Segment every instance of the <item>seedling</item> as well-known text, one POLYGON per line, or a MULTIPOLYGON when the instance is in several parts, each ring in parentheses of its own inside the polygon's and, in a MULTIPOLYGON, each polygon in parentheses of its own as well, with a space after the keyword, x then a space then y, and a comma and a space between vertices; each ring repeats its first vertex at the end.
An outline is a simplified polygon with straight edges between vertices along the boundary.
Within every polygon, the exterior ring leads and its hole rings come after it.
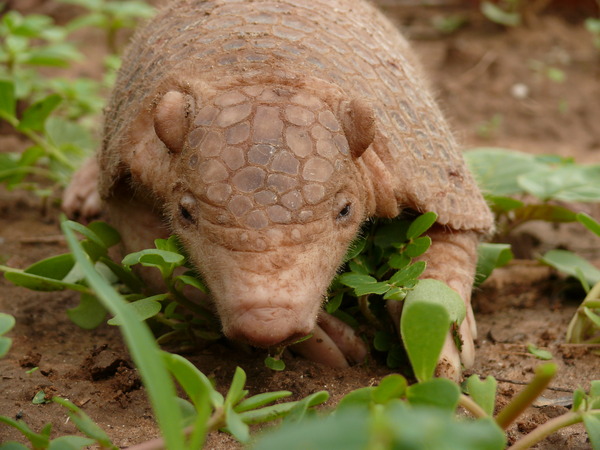
POLYGON ((480 5, 480 9, 483 15, 489 20, 493 22, 504 26, 513 27, 520 26, 522 22, 521 5, 521 0, 502 0, 498 3, 494 3, 487 1, 482 1, 480 5))
MULTIPOLYGON (((52 401, 58 403, 67 409, 69 418, 86 437, 78 436, 62 436, 51 440, 50 437, 52 429, 52 424, 46 424, 39 433, 34 432, 23 420, 17 420, 4 416, 0 416, 0 423, 13 427, 23 434, 35 449, 75 449, 82 448, 96 444, 105 449, 118 449, 112 444, 108 435, 79 408, 67 400, 55 396, 52 401)), ((15 450, 28 450, 27 446, 14 442, 7 442, 0 445, 0 448, 9 448, 15 450)))

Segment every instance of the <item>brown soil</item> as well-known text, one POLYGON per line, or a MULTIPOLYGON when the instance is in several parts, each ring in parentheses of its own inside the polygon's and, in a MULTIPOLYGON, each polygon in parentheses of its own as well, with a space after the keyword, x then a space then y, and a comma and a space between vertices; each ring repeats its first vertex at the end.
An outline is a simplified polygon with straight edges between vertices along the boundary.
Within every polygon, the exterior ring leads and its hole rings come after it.
MULTIPOLYGON (((583 28, 582 19, 598 12, 593 2, 573 2, 580 8, 564 9, 558 1, 542 12, 528 16, 527 24, 515 29, 504 29, 482 18, 475 10, 458 4, 468 2, 448 1, 439 3, 459 5, 433 8, 396 5, 404 2, 385 2, 386 9, 413 40, 446 112, 465 147, 496 146, 536 153, 551 153, 574 157, 579 162, 598 162, 600 147, 600 82, 600 51, 593 47, 591 35, 583 28), (435 16, 462 13, 469 18, 468 25, 452 35, 441 35, 430 23, 435 16), (563 83, 550 80, 544 73, 549 68, 561 69, 567 77, 563 83), (497 123, 483 132, 482 125, 493 123, 494 116, 497 123)), ((37 391, 65 397, 82 407, 111 437, 116 446, 125 447, 158 436, 150 407, 116 328, 105 325, 93 331, 84 331, 70 322, 64 311, 79 302, 74 293, 34 293, 14 286, 2 279, 0 283, 0 310, 16 316, 17 324, 10 334, 14 344, 8 356, 0 361, 0 414, 23 419, 36 431, 46 423, 53 423, 53 436, 76 433, 63 408, 54 404, 34 405, 30 402, 37 391)), ((508 430, 510 442, 544 422, 568 410, 555 401, 570 398, 575 387, 589 388, 589 381, 599 378, 600 360, 596 350, 564 343, 565 329, 583 295, 578 289, 568 289, 564 280, 551 270, 534 262, 535 255, 550 248, 563 247, 576 251, 600 266, 600 241, 575 226, 554 227, 541 223, 519 228, 511 239, 520 258, 499 271, 475 293, 474 302, 479 330, 476 366, 467 372, 495 376, 499 381, 498 406, 506 404, 532 376, 533 368, 541 363, 525 351, 528 342, 551 351, 559 368, 558 375, 537 405, 508 430)), ((330 406, 354 388, 375 384, 387 370, 374 364, 335 371, 300 359, 288 358, 285 372, 273 372, 263 366, 261 353, 249 353, 220 342, 186 356, 222 388, 227 387, 237 364, 248 373, 248 388, 252 394, 286 388, 299 397, 324 389, 331 393, 330 406)), ((58 226, 58 208, 43 206, 35 196, 20 192, 6 192, 0 189, 0 262, 22 268, 42 258, 67 251, 58 226)), ((574 426, 549 437, 539 448, 591 448, 583 427, 574 426)), ((210 436, 207 448, 236 448, 235 442, 223 433, 210 436)), ((36 11, 59 13, 65 9, 52 9, 52 2, 29 1, 21 3, 36 11)), ((0 151, 9 151, 23 144, 12 135, 0 136, 0 151)), ((24 440, 14 431, 0 424, 0 440, 24 440)), ((583 209, 599 219, 600 208, 582 204, 583 209)))

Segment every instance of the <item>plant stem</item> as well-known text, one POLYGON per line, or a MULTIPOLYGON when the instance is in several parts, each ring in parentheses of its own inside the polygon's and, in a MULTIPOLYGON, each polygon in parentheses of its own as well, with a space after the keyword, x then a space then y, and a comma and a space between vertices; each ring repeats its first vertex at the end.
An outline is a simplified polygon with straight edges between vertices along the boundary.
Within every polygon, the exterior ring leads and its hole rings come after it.
POLYGON ((461 394, 459 398, 459 405, 461 406, 469 412, 476 418, 485 418, 489 416, 478 404, 465 394, 461 394))
POLYGON ((508 450, 524 450, 529 448, 560 429, 583 421, 583 414, 578 412, 569 412, 565 414, 552 419, 540 426, 534 429, 532 432, 515 442, 508 450))
POLYGON ((495 417, 496 422, 502 429, 506 430, 511 423, 519 417, 526 408, 530 406, 537 397, 546 389, 556 372, 557 366, 552 363, 548 363, 536 367, 534 379, 495 417))
POLYGON ((72 162, 68 160, 65 156, 60 150, 50 143, 42 138, 34 132, 30 130, 21 130, 23 134, 27 136, 31 141, 38 145, 52 158, 59 162, 72 171, 75 171, 76 167, 72 162))

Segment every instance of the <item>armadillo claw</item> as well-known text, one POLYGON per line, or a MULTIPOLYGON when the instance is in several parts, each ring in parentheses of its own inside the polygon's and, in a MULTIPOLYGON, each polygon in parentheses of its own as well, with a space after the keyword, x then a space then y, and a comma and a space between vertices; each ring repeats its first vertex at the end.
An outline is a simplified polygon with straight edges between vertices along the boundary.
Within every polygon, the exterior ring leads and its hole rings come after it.
POLYGON ((100 214, 101 210, 101 200, 97 189, 99 170, 97 162, 95 158, 90 158, 84 162, 82 166, 76 171, 70 183, 64 191, 62 199, 62 209, 70 218, 90 219, 100 214))
POLYGON ((313 331, 313 336, 307 340, 292 346, 292 350, 310 360, 335 368, 341 368, 348 367, 350 363, 358 363, 364 361, 368 353, 367 346, 351 327, 342 321, 322 311, 318 320, 318 324, 313 331))

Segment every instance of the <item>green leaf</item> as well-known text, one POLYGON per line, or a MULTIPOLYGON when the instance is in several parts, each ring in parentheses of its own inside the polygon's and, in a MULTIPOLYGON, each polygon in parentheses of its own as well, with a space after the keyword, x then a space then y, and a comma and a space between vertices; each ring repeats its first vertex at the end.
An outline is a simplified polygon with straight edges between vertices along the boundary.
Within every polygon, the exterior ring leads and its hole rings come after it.
POLYGON ((360 297, 366 295, 371 294, 382 295, 386 293, 390 289, 390 285, 386 282, 379 282, 371 284, 367 284, 354 288, 356 296, 360 297))
POLYGON ((549 265, 560 271, 577 278, 579 269, 589 284, 594 285, 600 281, 600 270, 591 264, 586 260, 578 256, 571 252, 564 250, 551 250, 545 254, 541 259, 544 263, 549 265))
POLYGON ((233 409, 232 404, 226 404, 225 418, 227 429, 239 442, 243 443, 247 443, 250 439, 249 427, 242 419, 241 415, 236 413, 233 409))
POLYGON ((415 239, 406 246, 404 252, 406 255, 412 258, 415 258, 422 255, 428 250, 431 245, 431 238, 428 236, 422 236, 415 239))
POLYGON ((594 324, 596 328, 600 329, 600 318, 597 314, 593 313, 591 309, 587 307, 583 307, 583 311, 587 318, 589 318, 594 324))
POLYGON ((353 241, 350 245, 347 251, 343 261, 345 262, 350 260, 354 258, 360 254, 365 248, 367 241, 366 236, 360 236, 353 241))
POLYGON ((64 282, 63 281, 31 274, 14 269, 10 271, 5 269, 4 277, 15 285, 25 287, 32 290, 41 291, 55 291, 67 289, 75 290, 81 292, 87 292, 88 290, 85 286, 64 282))
POLYGON ((384 282, 378 282, 375 278, 368 275, 353 273, 349 272, 339 275, 338 280, 341 284, 354 288, 356 296, 360 296, 373 293, 382 295, 389 290, 389 285, 384 282))
POLYGON ((226 396, 225 401, 225 405, 229 405, 234 406, 238 403, 247 395, 247 391, 243 390, 246 380, 246 375, 243 369, 239 367, 236 367, 232 382, 226 396))
POLYGON ((409 222, 402 220, 394 220, 387 223, 378 222, 374 236, 374 243, 376 246, 384 249, 390 247, 398 248, 407 240, 406 233, 409 226, 409 222))
POLYGON ((82 267, 88 283, 102 301, 105 307, 114 315, 121 314, 124 325, 121 329, 132 358, 138 369, 147 392, 161 431, 165 440, 165 447, 174 450, 184 449, 184 439, 182 427, 182 417, 176 399, 176 393, 174 385, 161 359, 160 351, 150 331, 144 322, 139 322, 131 312, 126 308, 126 304, 122 298, 95 269, 92 263, 85 254, 81 245, 76 239, 74 222, 69 221, 63 221, 61 227, 67 239, 68 244, 76 261, 82 267))
MULTIPOLYGON (((240 415, 245 423, 252 424, 262 423, 274 420, 290 413, 301 402, 287 402, 285 403, 277 404, 258 409, 242 412, 240 415)), ((306 404, 309 408, 325 402, 329 397, 326 391, 320 391, 302 400, 302 401, 306 400, 306 404)), ((301 405, 299 409, 304 410, 305 405, 301 405)))
POLYGON ((105 308, 99 300, 93 295, 82 294, 80 298, 80 304, 76 307, 67 310, 67 314, 71 321, 80 327, 88 330, 96 328, 104 322, 107 312, 105 308))
POLYGON ((161 266, 168 264, 181 265, 184 261, 184 256, 174 252, 156 249, 148 249, 126 255, 122 262, 122 264, 129 266, 139 263, 150 266, 161 266))
POLYGON ((133 292, 140 292, 144 284, 130 268, 117 263, 106 257, 100 257, 98 261, 108 267, 117 278, 122 282, 133 292))
POLYGON ((8 352, 10 348, 12 343, 12 339, 4 336, 1 336, 11 330, 14 327, 15 321, 14 317, 8 314, 0 312, 0 358, 4 357, 8 352))
POLYGON ((33 49, 28 53, 23 62, 23 63, 32 65, 41 66, 68 67, 70 62, 82 59, 83 57, 73 44, 65 42, 62 42, 33 49))
MULTIPOLYGON (((168 297, 168 294, 160 294, 133 302, 128 304, 128 308, 132 311, 139 321, 143 321, 154 316, 160 312, 161 308, 159 301, 163 300, 168 297)), ((118 315, 108 320, 108 325, 123 325, 121 318, 118 315)))
POLYGON ((275 358, 271 356, 269 356, 265 358, 264 362, 265 366, 275 371, 282 371, 286 368, 285 363, 283 360, 275 358))
POLYGON ((285 424, 260 436, 252 449, 259 450, 273 450, 336 449, 353 450, 376 449, 449 449, 472 450, 502 450, 505 446, 505 434, 489 419, 470 421, 459 421, 445 411, 429 407, 408 407, 403 402, 393 401, 374 411, 364 405, 359 404, 342 409, 338 408, 335 413, 324 417, 318 416, 308 418, 299 423, 285 424))
POLYGON ((71 253, 54 256, 37 262, 25 269, 23 272, 57 280, 62 280, 67 276, 74 266, 74 260, 71 253))
POLYGON ((524 203, 511 197, 500 196, 490 195, 488 193, 485 197, 493 211, 497 213, 506 213, 521 207, 524 206, 524 203))
POLYGON ((52 116, 47 119, 45 126, 45 130, 48 137, 53 144, 58 148, 75 147, 90 152, 93 150, 95 144, 88 130, 81 125, 75 122, 67 120, 61 117, 52 116))
POLYGON ((223 406, 224 402, 224 398, 219 392, 215 390, 209 379, 189 361, 182 356, 165 352, 162 352, 163 358, 169 370, 175 377, 197 409, 200 409, 202 404, 208 401, 215 409, 223 406))
POLYGON ((309 409, 313 407, 321 404, 325 402, 329 399, 329 394, 325 391, 319 391, 309 395, 297 402, 295 404, 286 417, 285 422, 288 423, 297 423, 304 419, 309 409))
POLYGON ((196 277, 183 274, 185 275, 180 275, 174 278, 174 280, 193 287, 205 293, 208 293, 208 289, 204 283, 196 277))
POLYGON ((439 280, 425 279, 420 281, 417 285, 406 297, 400 322, 401 336, 416 377, 420 381, 429 380, 433 375, 445 339, 452 322, 461 323, 466 315, 466 309, 463 301, 458 293, 439 280))
POLYGON ((509 12, 502 9, 495 4, 488 1, 482 1, 480 8, 483 15, 491 21, 499 24, 511 27, 518 27, 521 23, 521 15, 516 12, 509 12))
POLYGON ((588 229, 595 234, 600 237, 600 223, 598 222, 588 215, 584 213, 578 213, 575 218, 588 229))
POLYGON ((488 376, 485 380, 481 380, 478 375, 473 374, 466 381, 467 392, 476 403, 491 417, 494 412, 496 395, 497 383, 494 377, 488 376))
POLYGON ((331 296, 328 301, 325 305, 325 309, 327 313, 331 314, 335 312, 340 306, 344 297, 344 294, 345 293, 341 292, 331 298, 331 296))
POLYGON ((553 356, 549 351, 540 349, 533 344, 531 344, 531 343, 527 345, 527 349, 528 351, 539 359, 544 360, 549 360, 553 359, 553 356))
POLYGON ((515 222, 520 223, 537 220, 558 223, 572 222, 576 220, 576 214, 571 210, 561 206, 548 204, 529 204, 513 210, 512 212, 515 222))
POLYGON ((37 405, 49 403, 51 401, 46 399, 46 394, 43 390, 39 390, 34 396, 32 400, 32 404, 37 405))
POLYGON ((5 119, 12 123, 16 120, 16 102, 14 84, 13 82, 6 80, 0 80, 0 117, 5 119))
POLYGON ((86 438, 79 436, 61 436, 51 441, 48 447, 48 450, 79 450, 85 447, 91 446, 96 443, 93 439, 86 438))
POLYGON ((463 300, 457 292, 441 281, 433 279, 421 279, 415 288, 409 292, 405 301, 405 305, 415 302, 437 304, 443 306, 449 314, 450 321, 460 324, 464 319, 466 315, 466 308, 463 300))
POLYGON ((522 193, 523 189, 519 184, 517 180, 518 176, 522 174, 526 174, 533 170, 543 168, 547 165, 539 161, 533 155, 520 152, 497 148, 489 148, 483 147, 470 150, 464 153, 465 158, 468 165, 483 192, 491 194, 495 196, 510 196, 522 193))
POLYGON ((357 406, 367 406, 369 407, 375 404, 373 396, 374 386, 369 386, 356 389, 350 392, 343 397, 338 404, 336 410, 338 412, 349 408, 353 408, 357 406))
POLYGON ((572 410, 575 411, 579 411, 582 405, 583 405, 583 401, 585 397, 585 392, 580 387, 573 392, 573 403, 572 410))
POLYGON ((458 405, 460 394, 460 390, 457 384, 445 378, 434 378, 412 385, 408 387, 406 397, 411 405, 424 405, 433 406, 449 412, 454 412, 458 405))
POLYGON ((600 183, 597 182, 600 178, 600 165, 590 166, 581 166, 572 164, 556 167, 548 167, 523 174, 518 177, 518 183, 525 191, 543 200, 556 199, 571 202, 597 202, 600 198, 600 183))
POLYGON ((352 273, 345 273, 338 276, 338 281, 342 284, 349 287, 355 288, 360 287, 365 285, 377 283, 377 280, 373 277, 368 275, 352 273))
POLYGON ((112 444, 110 439, 106 433, 86 414, 79 408, 68 400, 56 397, 53 397, 53 401, 60 404, 69 410, 69 417, 81 432, 98 443, 103 447, 108 448, 115 448, 112 444))
POLYGON ((474 286, 478 286, 484 282, 491 274, 495 268, 502 267, 512 260, 514 256, 512 252, 510 244, 490 243, 481 243, 478 247, 478 258, 474 286))
POLYGON ((411 258, 403 252, 401 253, 395 253, 391 255, 388 261, 389 266, 394 269, 403 269, 409 265, 411 261, 411 258))
POLYGON ((11 315, 1 312, 0 313, 0 335, 6 334, 9 331, 14 327, 15 323, 15 318, 11 315))
POLYGON ((384 404, 391 400, 402 397, 407 391, 408 384, 405 378, 398 374, 392 374, 383 378, 378 385, 372 392, 372 397, 375 402, 380 404, 384 404))
POLYGON ((389 282, 395 286, 400 287, 405 286, 410 283, 418 279, 419 276, 425 271, 426 267, 426 263, 423 261, 419 261, 397 272, 390 278, 389 282))
POLYGON ((408 292, 409 288, 391 287, 384 295, 384 300, 391 300, 400 301, 404 300, 408 292))
MULTIPOLYGON (((413 302, 405 303, 400 321, 402 341, 405 347, 416 377, 420 381, 425 381, 431 379, 434 373, 440 353, 451 323, 447 311, 443 306, 415 301, 413 302)), ((409 299, 410 293, 405 300, 405 302, 409 299)))
POLYGON ((26 446, 20 443, 13 441, 7 441, 9 442, 0 443, 0 450, 29 450, 29 447, 26 446))
POLYGON ((45 448, 48 446, 49 442, 48 436, 41 434, 36 433, 32 430, 29 427, 24 421, 20 420, 15 420, 11 418, 4 416, 0 416, 0 423, 3 423, 16 429, 28 439, 34 448, 45 448))
POLYGON ((268 392, 255 395, 244 400, 235 406, 235 411, 239 413, 259 408, 283 398, 291 396, 293 392, 287 391, 277 391, 273 392, 268 392))
POLYGON ((363 450, 368 448, 369 428, 369 414, 366 408, 348 408, 335 414, 324 417, 310 417, 299 423, 285 423, 273 431, 263 434, 253 446, 254 450, 300 450, 313 449, 317 450, 324 449, 363 450))
POLYGON ((583 415, 583 421, 590 440, 591 445, 594 450, 600 449, 600 417, 588 413, 583 415))
POLYGON ((421 215, 414 220, 410 225, 406 233, 406 238, 409 240, 413 240, 420 236, 424 233, 434 224, 437 219, 437 215, 432 212, 428 212, 421 215))
POLYGON ((53 94, 39 101, 34 103, 25 110, 21 119, 17 127, 18 130, 23 131, 30 130, 39 132, 43 131, 46 120, 51 112, 61 103, 61 98, 58 94, 53 94))

